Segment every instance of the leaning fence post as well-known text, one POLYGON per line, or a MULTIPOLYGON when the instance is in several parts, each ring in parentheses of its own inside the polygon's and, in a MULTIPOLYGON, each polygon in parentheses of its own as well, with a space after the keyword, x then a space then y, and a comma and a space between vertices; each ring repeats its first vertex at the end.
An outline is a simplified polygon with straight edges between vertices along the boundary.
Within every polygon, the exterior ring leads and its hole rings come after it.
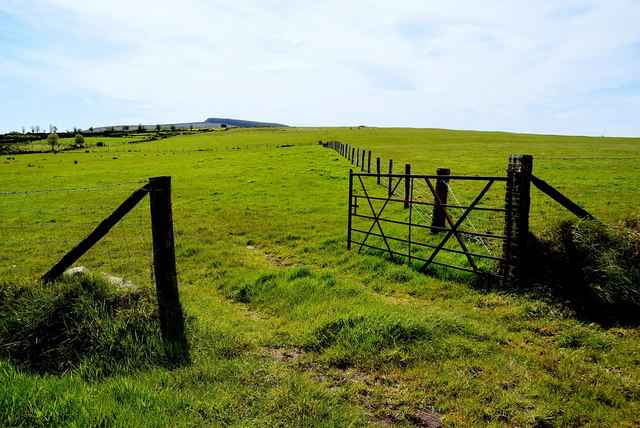
POLYGON ((446 206, 448 198, 448 188, 450 169, 448 168, 438 168, 436 173, 439 176, 436 180, 436 184, 435 188, 437 196, 436 198, 434 194, 434 203, 431 228, 431 234, 436 234, 442 231, 446 227, 445 208, 440 203, 446 206))
POLYGON ((505 233, 506 238, 503 248, 503 265, 502 272, 504 281, 508 283, 522 279, 521 271, 528 242, 529 232, 530 188, 533 164, 533 157, 529 155, 513 155, 509 157, 507 172, 508 178, 506 187, 505 204, 505 233))
POLYGON ((179 298, 175 254, 171 198, 171 176, 166 176, 149 178, 150 188, 149 192, 150 200, 151 224, 152 233, 154 271, 159 312, 160 326, 163 339, 167 346, 166 350, 169 357, 174 361, 184 361, 188 359, 188 350, 184 328, 184 316, 179 298))
POLYGON ((392 179, 391 174, 393 174, 393 163, 392 159, 389 159, 389 171, 388 190, 388 196, 390 197, 392 194, 392 179))
POLYGON ((361 159, 361 163, 360 168, 361 166, 361 171, 363 171, 364 173, 365 167, 365 160, 366 150, 364 149, 362 149, 361 159))
POLYGON ((106 218, 91 232, 73 248, 67 253, 48 271, 40 278, 44 282, 51 282, 57 278, 83 255, 88 251, 114 227, 147 193, 149 189, 148 184, 135 191, 113 212, 106 218))
POLYGON ((411 168, 410 164, 406 164, 405 167, 405 176, 404 207, 405 209, 409 208, 410 202, 410 180, 411 168))

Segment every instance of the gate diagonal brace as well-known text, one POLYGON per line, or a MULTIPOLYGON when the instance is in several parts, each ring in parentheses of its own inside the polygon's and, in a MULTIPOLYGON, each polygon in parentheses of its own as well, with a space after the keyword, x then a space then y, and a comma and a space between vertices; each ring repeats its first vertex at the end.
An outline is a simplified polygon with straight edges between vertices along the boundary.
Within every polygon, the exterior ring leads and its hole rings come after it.
POLYGON ((359 253, 366 242, 376 224, 384 241, 390 256, 392 260, 394 260, 393 253, 387 240, 383 230, 379 221, 380 217, 384 211, 387 205, 390 201, 393 194, 398 187, 402 180, 403 179, 399 179, 389 196, 385 201, 379 212, 377 214, 369 198, 369 196, 361 176, 358 176, 362 189, 365 194, 366 199, 374 217, 374 220, 358 250, 359 253))
POLYGON ((427 177, 425 179, 431 191, 443 210, 446 219, 449 224, 450 228, 446 235, 431 255, 426 263, 422 266, 421 271, 425 271, 452 235, 455 235, 456 238, 467 258, 471 266, 475 272, 479 272, 479 270, 462 239, 462 238, 458 232, 459 227, 476 205, 477 205, 494 183, 494 180, 489 180, 487 184, 480 193, 459 218, 455 223, 442 202, 433 185, 427 177))

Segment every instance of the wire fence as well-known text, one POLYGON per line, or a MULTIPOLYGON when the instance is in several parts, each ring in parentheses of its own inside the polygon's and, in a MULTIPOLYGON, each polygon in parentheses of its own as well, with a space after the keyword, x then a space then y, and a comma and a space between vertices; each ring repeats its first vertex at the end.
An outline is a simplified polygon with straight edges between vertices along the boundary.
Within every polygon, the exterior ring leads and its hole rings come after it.
MULTIPOLYGON (((548 183, 600 221, 609 224, 614 224, 626 217, 640 214, 640 157, 628 156, 609 156, 605 157, 585 156, 583 157, 534 157, 533 174, 548 183)), ((535 233, 542 233, 545 229, 563 219, 575 218, 570 212, 535 187, 531 186, 530 228, 535 233)), ((381 159, 379 172, 376 159, 371 152, 338 142, 326 142, 325 147, 333 148, 351 161, 361 172, 402 174, 408 161, 396 158, 393 161, 381 159)), ((457 180, 449 183, 449 194, 453 201, 463 205, 478 193, 480 182, 457 180)), ((470 225, 479 230, 494 230, 503 221, 495 216, 478 215, 475 213, 469 217, 470 225)), ((507 163, 505 158, 505 168, 477 168, 473 170, 451 172, 461 176, 506 176, 507 163)), ((496 185, 487 196, 487 200, 491 200, 498 206, 504 207, 506 187, 496 185)), ((429 175, 435 173, 421 165, 411 165, 411 174, 429 175)), ((414 190, 419 199, 423 193, 425 198, 430 199, 430 191, 423 186, 418 185, 414 190)), ((428 218, 431 214, 427 211, 418 214, 428 218)), ((381 185, 388 186, 388 182, 381 185)))
MULTIPOLYGON (((167 147, 136 147, 136 143, 121 143, 110 146, 106 145, 103 146, 93 145, 82 148, 78 148, 61 150, 55 152, 56 155, 76 155, 80 156, 86 154, 116 154, 135 153, 158 154, 194 153, 201 152, 218 152, 244 150, 260 150, 275 149, 304 146, 314 146, 319 143, 313 142, 294 142, 285 144, 234 144, 222 145, 215 147, 181 147, 177 146, 167 147)), ((40 150, 36 151, 12 152, 3 153, 3 155, 11 156, 15 154, 54 154, 49 150, 40 150)))
MULTIPOLYGON (((85 187, 19 190, 0 192, 0 281, 38 278, 87 235, 124 200, 145 181, 138 181, 85 187)), ((148 197, 144 199, 88 252, 77 261, 75 266, 83 266, 92 271, 106 273, 142 285, 150 284, 152 280, 152 248, 148 197)))
MULTIPOLYGON (((613 224, 623 218, 640 213, 640 178, 639 157, 536 157, 534 161, 533 174, 544 180, 591 214, 597 219, 606 223, 613 224)), ((549 223, 549 219, 557 219, 571 216, 562 208, 536 188, 532 188, 531 226, 534 230, 543 228, 549 223)))

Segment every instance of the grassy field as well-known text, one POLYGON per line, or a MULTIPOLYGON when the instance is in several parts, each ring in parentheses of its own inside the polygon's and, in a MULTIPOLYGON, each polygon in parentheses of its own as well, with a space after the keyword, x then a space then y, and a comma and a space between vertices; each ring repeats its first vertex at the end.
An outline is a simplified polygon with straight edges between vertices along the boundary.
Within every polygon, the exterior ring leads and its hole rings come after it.
MULTIPOLYGON (((30 372, 9 359, 0 362, 0 426, 432 426, 437 419, 445 426, 640 426, 640 333, 635 326, 604 327, 577 319, 569 309, 520 294, 484 290, 465 283, 424 276, 409 267, 345 249, 348 161, 316 143, 332 139, 374 151, 374 155, 430 173, 441 166, 463 173, 502 173, 509 153, 534 154, 534 173, 565 190, 610 223, 639 208, 640 171, 629 158, 640 158, 640 139, 564 137, 409 129, 292 128, 282 129, 237 130, 171 138, 136 144, 114 144, 73 152, 11 156, 0 167, 3 188, 0 197, 3 280, 30 282, 82 237, 147 177, 171 174, 179 279, 192 348, 192 364, 178 369, 148 368, 100 376, 73 369, 62 375, 30 372), (24 191, 78 188, 29 194, 24 191)), ((148 205, 139 207, 114 229, 104 249, 97 249, 78 262, 149 285, 148 205)), ((540 220, 540 229, 561 213, 540 220)))

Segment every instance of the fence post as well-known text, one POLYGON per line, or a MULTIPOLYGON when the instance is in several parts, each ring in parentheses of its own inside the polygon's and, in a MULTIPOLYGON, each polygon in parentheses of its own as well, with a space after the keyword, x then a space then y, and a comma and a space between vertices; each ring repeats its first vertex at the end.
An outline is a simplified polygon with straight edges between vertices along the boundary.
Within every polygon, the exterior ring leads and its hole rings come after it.
POLYGON ((358 167, 360 162, 360 149, 356 149, 356 158, 355 166, 358 167))
POLYGON ((363 171, 364 173, 365 167, 365 160, 366 150, 364 149, 362 149, 361 159, 361 163, 360 168, 361 166, 361 171, 363 171))
POLYGON ((376 160, 376 167, 377 181, 377 185, 380 185, 381 179, 380 175, 379 174, 381 173, 380 164, 380 157, 377 157, 376 160))
POLYGON ((171 176, 166 176, 149 178, 150 191, 149 189, 154 269, 161 332, 166 348, 167 356, 174 362, 186 362, 188 358, 188 348, 184 328, 184 316, 179 298, 176 267, 171 198, 171 176))
MULTIPOLYGON (((392 193, 392 178, 393 177, 389 176, 388 185, 388 196, 391 197, 392 193)), ((390 175, 393 174, 393 163, 392 159, 389 159, 389 173, 390 175)))
POLYGON ((406 164, 405 167, 405 178, 404 204, 404 208, 408 210, 410 203, 410 180, 411 168, 410 164, 406 164))
POLYGON ((433 208, 431 230, 431 234, 436 234, 441 232, 446 226, 446 221, 444 207, 440 205, 440 202, 446 205, 448 198, 448 188, 450 169, 448 168, 438 168, 437 171, 438 178, 436 180, 436 184, 435 188, 437 197, 434 196, 434 202, 435 204, 433 208))
POLYGON ((351 150, 351 161, 352 165, 354 163, 355 155, 355 148, 352 147, 351 150))
POLYGON ((353 182, 353 171, 354 170, 350 169, 349 174, 349 192, 348 215, 348 220, 347 243, 347 249, 350 250, 351 246, 352 216, 353 194, 352 192, 353 182))
POLYGON ((368 156, 367 169, 367 173, 371 173, 371 151, 368 151, 368 156))
POLYGON ((505 234, 507 238, 503 246, 503 256, 504 260, 502 270, 504 283, 513 283, 522 278, 521 272, 526 252, 529 234, 530 189, 533 164, 533 157, 529 155, 518 155, 510 154, 507 171, 508 179, 506 187, 505 204, 505 234))

